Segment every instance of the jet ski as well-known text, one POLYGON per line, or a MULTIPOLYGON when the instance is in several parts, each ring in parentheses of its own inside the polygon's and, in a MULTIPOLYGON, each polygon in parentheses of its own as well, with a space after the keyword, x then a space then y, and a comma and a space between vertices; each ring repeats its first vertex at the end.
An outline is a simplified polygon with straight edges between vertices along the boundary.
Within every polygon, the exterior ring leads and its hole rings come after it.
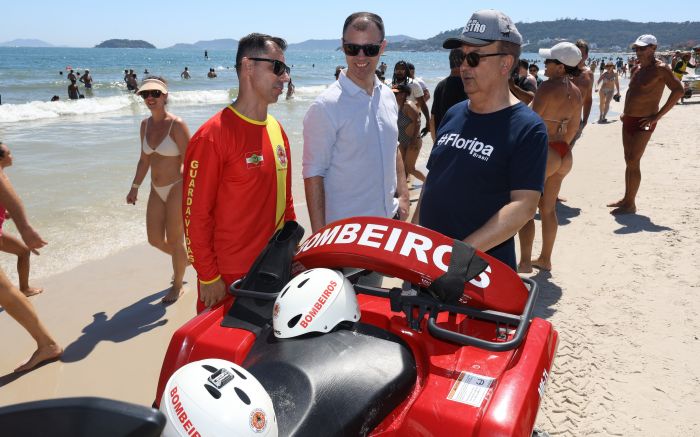
MULTIPOLYGON (((195 426, 203 430, 208 420, 221 422, 221 413, 207 420, 206 411, 232 411, 249 420, 250 436, 274 426, 274 436, 531 436, 558 345, 558 333, 548 321, 532 316, 539 289, 533 280, 520 277, 502 262, 459 241, 414 224, 374 217, 355 217, 331 223, 301 242, 303 228, 291 221, 273 236, 246 276, 232 285, 227 300, 197 315, 174 333, 164 358, 153 406, 164 411, 171 427, 181 435, 191 435, 195 426), (255 379, 269 397, 269 409, 257 408, 241 415, 240 408, 253 408, 235 381, 255 379), (383 274, 388 288, 365 285, 365 275, 383 274), (197 381, 178 386, 184 371, 194 366, 197 381), (204 408, 195 398, 216 407, 204 408)), ((236 427, 229 435, 241 435, 236 427)))

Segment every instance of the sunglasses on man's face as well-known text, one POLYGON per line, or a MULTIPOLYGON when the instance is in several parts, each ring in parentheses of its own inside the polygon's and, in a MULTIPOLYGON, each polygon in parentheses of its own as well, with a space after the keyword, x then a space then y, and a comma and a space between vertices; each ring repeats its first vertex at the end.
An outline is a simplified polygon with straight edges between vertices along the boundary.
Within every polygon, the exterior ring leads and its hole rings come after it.
POLYGON ((282 76, 285 72, 289 75, 291 71, 290 67, 283 62, 275 59, 263 58, 253 57, 249 57, 250 60, 268 62, 273 64, 273 73, 278 76, 282 76))
POLYGON ((463 56, 469 66, 473 68, 477 67, 480 63, 481 58, 496 56, 503 56, 508 54, 499 52, 498 53, 482 54, 475 52, 471 52, 463 56))
POLYGON ((362 45, 350 43, 343 43, 343 49, 345 54, 349 56, 357 56, 361 49, 366 57, 374 57, 378 56, 381 48, 381 44, 366 44, 362 45))
POLYGON ((155 98, 159 98, 163 93, 159 90, 145 90, 147 91, 143 91, 139 92, 139 94, 144 100, 148 98, 149 96, 155 98))

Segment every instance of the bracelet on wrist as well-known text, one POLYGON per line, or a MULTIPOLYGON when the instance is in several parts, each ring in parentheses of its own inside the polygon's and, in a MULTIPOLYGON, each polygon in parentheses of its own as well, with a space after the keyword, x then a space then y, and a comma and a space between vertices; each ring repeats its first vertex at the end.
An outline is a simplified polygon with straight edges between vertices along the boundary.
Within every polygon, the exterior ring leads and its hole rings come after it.
POLYGON ((140 184, 133 183, 131 187, 131 188, 136 189, 138 189, 140 186, 140 184))
POLYGON ((212 284, 220 279, 221 279, 221 275, 217 275, 214 279, 207 281, 201 280, 200 278, 199 283, 202 285, 208 285, 212 284))

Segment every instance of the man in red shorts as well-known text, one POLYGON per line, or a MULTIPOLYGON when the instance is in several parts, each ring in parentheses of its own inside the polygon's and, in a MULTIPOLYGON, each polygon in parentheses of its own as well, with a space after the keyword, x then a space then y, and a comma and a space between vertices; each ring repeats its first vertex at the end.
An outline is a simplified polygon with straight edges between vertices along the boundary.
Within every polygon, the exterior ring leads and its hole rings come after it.
POLYGON ((245 274, 275 231, 287 221, 295 219, 291 189, 290 147, 286 134, 275 118, 267 113, 269 104, 276 102, 290 78, 290 69, 284 62, 285 41, 281 38, 254 33, 240 39, 236 59, 236 69, 239 80, 239 94, 234 103, 218 113, 200 127, 188 145, 184 165, 185 171, 183 197, 183 210, 188 257, 198 274, 198 312, 222 302, 231 283, 245 274))
POLYGON ((632 45, 639 61, 639 67, 632 74, 625 100, 624 112, 621 117, 622 123, 622 137, 626 167, 625 176, 625 190, 624 197, 620 200, 606 205, 613 208, 612 214, 629 214, 637 212, 635 200, 641 181, 640 161, 652 133, 659 119, 669 111, 683 95, 683 87, 680 81, 675 78, 669 68, 655 57, 657 41, 653 35, 641 35, 632 45), (659 110, 659 104, 665 87, 669 88, 671 92, 665 104, 659 110))

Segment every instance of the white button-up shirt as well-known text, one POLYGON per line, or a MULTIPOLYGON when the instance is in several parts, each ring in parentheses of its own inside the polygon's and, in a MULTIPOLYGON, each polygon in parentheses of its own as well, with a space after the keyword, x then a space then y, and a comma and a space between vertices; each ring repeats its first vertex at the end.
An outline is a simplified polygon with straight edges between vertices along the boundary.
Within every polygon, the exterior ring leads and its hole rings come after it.
POLYGON ((375 77, 373 92, 371 96, 347 77, 343 71, 335 82, 318 97, 310 107, 304 119, 303 130, 304 145, 302 171, 304 178, 319 176, 324 178, 326 223, 353 216, 370 216, 393 217, 398 209, 398 200, 394 196, 397 187, 396 158, 398 139, 398 107, 392 91, 375 77))

